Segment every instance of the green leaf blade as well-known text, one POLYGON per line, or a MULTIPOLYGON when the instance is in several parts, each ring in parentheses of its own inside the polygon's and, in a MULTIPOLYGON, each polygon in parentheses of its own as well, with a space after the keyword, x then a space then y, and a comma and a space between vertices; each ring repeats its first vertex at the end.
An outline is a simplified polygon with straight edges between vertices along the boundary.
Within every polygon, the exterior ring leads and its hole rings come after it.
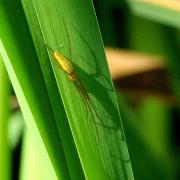
MULTIPOLYGON (((118 109, 114 91, 108 69, 100 35, 91 1, 61 1, 57 0, 49 2, 50 1, 44 1, 42 2, 37 0, 33 2, 34 14, 32 14, 33 18, 38 20, 43 37, 40 41, 41 49, 46 49, 42 44, 47 43, 53 49, 62 53, 68 60, 73 62, 75 70, 79 78, 92 100, 93 104, 95 104, 98 114, 109 128, 106 128, 93 122, 92 117, 95 117, 96 121, 99 121, 95 112, 91 106, 86 110, 82 99, 74 85, 68 78, 66 74, 57 67, 56 67, 52 56, 51 58, 58 88, 64 105, 72 133, 77 149, 81 164, 87 179, 118 179, 133 179, 127 148, 123 133, 118 109), (65 48, 59 48, 62 44, 65 48), (99 141, 97 140, 99 135, 99 141)), ((32 6, 32 1, 28 0, 23 1, 24 7, 32 6)), ((39 27, 35 27, 33 31, 31 27, 31 32, 34 37, 33 39, 40 39, 35 34, 35 30, 39 27)), ((30 14, 30 8, 25 8, 26 14, 30 14)), ((46 66, 42 66, 41 62, 41 67, 45 70, 46 66)), ((30 22, 28 15, 27 17, 28 21, 30 22)))

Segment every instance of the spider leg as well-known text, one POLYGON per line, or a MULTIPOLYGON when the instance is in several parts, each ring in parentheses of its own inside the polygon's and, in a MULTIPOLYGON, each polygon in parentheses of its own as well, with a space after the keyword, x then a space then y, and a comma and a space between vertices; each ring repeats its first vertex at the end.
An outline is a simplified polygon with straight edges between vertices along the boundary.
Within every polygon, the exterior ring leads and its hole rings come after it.
POLYGON ((70 58, 69 58, 72 63, 73 61, 72 60, 73 58, 72 53, 72 49, 71 45, 70 40, 69 32, 67 27, 63 16, 62 15, 62 20, 65 28, 66 34, 67 32, 68 45, 70 56, 70 58))
MULTIPOLYGON (((86 103, 88 106, 90 110, 92 109, 91 106, 91 104, 89 100, 90 100, 90 97, 86 91, 84 87, 83 89, 82 83, 81 85, 80 81, 78 81, 78 86, 81 92, 81 93, 85 99, 86 103)), ((101 125, 101 124, 94 120, 94 121, 96 124, 101 125)), ((93 111, 91 111, 91 112, 92 112, 93 111)))
POLYGON ((85 100, 82 94, 81 93, 81 92, 78 86, 77 85, 76 83, 75 86, 78 91, 78 92, 80 95, 82 99, 85 106, 86 112, 86 120, 88 117, 88 108, 85 100))
POLYGON ((84 97, 84 93, 79 85, 79 83, 76 83, 75 85, 78 90, 79 93, 81 97, 82 98, 85 105, 87 109, 87 113, 89 110, 92 119, 95 125, 95 127, 98 137, 98 141, 97 139, 99 145, 99 134, 97 126, 98 123, 95 121, 92 110, 90 106, 89 101, 88 102, 85 95, 84 97))
POLYGON ((90 105, 90 106, 93 110, 97 118, 99 119, 100 123, 95 122, 98 124, 102 126, 107 129, 117 129, 117 127, 113 126, 109 126, 105 124, 100 116, 97 111, 97 109, 91 98, 87 92, 85 88, 81 83, 79 80, 79 85, 83 92, 83 93, 87 100, 90 105))

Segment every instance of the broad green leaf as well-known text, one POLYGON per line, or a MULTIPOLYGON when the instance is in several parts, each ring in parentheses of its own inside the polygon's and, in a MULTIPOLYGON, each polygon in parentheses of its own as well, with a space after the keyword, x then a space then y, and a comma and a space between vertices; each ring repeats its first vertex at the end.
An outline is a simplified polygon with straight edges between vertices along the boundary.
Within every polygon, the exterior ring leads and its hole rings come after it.
MULTIPOLYGON (((75 1, 63 0, 44 1, 36 0, 22 0, 23 5, 39 59, 46 83, 47 88, 49 93, 50 99, 54 99, 54 105, 52 104, 53 109, 57 107, 58 99, 52 98, 53 95, 54 79, 50 82, 48 75, 52 73, 50 66, 50 61, 52 65, 60 95, 61 95, 72 133, 84 173, 87 179, 133 179, 133 176, 127 148, 122 129, 120 117, 115 95, 108 69, 100 35, 91 0, 86 1, 80 0, 75 1), (86 90, 86 97, 83 102, 82 97, 68 77, 66 73, 59 68, 52 57, 52 53, 50 53, 50 59, 47 58, 47 50, 44 44, 46 43, 53 49, 62 53, 62 56, 66 57, 73 65, 78 78, 86 90), (94 108, 89 104, 87 106, 87 96, 91 98, 94 108)), ((62 130, 62 120, 58 118, 58 128, 62 130)), ((63 146, 65 152, 68 151, 67 147, 63 146)), ((64 135, 60 133, 61 137, 64 135)), ((57 118, 57 112, 55 111, 57 118)))

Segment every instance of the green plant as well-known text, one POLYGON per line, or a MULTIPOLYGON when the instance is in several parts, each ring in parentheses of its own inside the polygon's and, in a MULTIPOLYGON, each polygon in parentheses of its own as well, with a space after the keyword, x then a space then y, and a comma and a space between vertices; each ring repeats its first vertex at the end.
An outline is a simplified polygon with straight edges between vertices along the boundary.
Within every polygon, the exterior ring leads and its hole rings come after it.
POLYGON ((27 26, 20 2, 15 2, 9 6, 7 2, 3 1, 2 12, 3 28, 1 31, 1 42, 0 47, 2 56, 5 64, 27 125, 30 132, 39 144, 43 142, 58 179, 122 179, 133 179, 132 171, 125 140, 121 124, 119 112, 113 87, 105 58, 103 46, 93 8, 91 1, 63 1, 59 0, 49 1, 37 1, 22 0, 23 6, 29 26, 27 26), (98 123, 93 122, 91 116, 87 115, 83 102, 73 85, 67 78, 66 74, 60 71, 50 59, 44 43, 48 43, 53 49, 60 51, 64 56, 73 61, 77 73, 91 97, 99 115, 107 126, 105 127, 98 123), (62 21, 62 16, 69 32, 69 44, 67 33, 62 21), (71 58, 69 48, 70 44, 72 47, 72 60, 71 58), (58 45, 62 45, 65 47, 60 49, 58 45), (29 29, 30 29, 33 41, 31 39, 29 29))

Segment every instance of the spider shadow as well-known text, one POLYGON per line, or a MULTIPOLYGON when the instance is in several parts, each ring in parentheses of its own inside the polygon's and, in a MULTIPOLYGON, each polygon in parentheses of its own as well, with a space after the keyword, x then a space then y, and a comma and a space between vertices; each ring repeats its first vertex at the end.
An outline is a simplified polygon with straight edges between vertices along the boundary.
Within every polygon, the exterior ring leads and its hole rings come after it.
MULTIPOLYGON (((99 114, 103 121, 104 120, 107 127, 111 127, 110 129, 118 130, 120 126, 121 126, 119 118, 118 111, 109 94, 106 88, 100 83, 97 80, 93 75, 89 74, 83 70, 83 69, 78 66, 74 64, 73 64, 75 71, 79 76, 78 77, 79 80, 81 81, 85 88, 88 93, 91 97, 94 96, 96 100, 100 103, 107 113, 107 116, 102 115, 104 114, 99 114)), ((92 100, 93 102, 93 97, 92 100)))

